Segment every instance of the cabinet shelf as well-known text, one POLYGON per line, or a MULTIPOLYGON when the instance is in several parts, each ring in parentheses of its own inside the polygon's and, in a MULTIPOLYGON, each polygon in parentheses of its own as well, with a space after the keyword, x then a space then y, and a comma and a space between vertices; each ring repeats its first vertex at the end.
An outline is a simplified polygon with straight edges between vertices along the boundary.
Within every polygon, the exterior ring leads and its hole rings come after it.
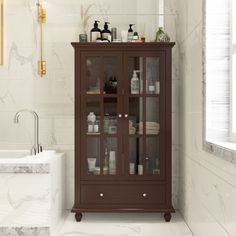
POLYGON ((101 133, 88 133, 87 131, 86 135, 89 136, 100 136, 101 133))
POLYGON ((160 94, 130 94, 129 97, 132 98, 147 97, 160 97, 160 94))
POLYGON ((99 94, 101 93, 95 94, 87 94, 86 92, 86 97, 91 98, 91 97, 95 97, 100 98, 102 96, 105 98, 116 98, 119 96, 116 94, 99 94))
POLYGON ((132 138, 137 138, 150 137, 150 138, 153 137, 157 137, 160 135, 158 134, 144 134, 146 135, 142 134, 129 134, 129 137, 132 138))
MULTIPOLYGON (((103 133, 103 137, 106 138, 112 137, 110 138, 115 137, 119 136, 116 134, 111 134, 103 133)), ((86 133, 87 136, 101 136, 101 133, 86 133)))

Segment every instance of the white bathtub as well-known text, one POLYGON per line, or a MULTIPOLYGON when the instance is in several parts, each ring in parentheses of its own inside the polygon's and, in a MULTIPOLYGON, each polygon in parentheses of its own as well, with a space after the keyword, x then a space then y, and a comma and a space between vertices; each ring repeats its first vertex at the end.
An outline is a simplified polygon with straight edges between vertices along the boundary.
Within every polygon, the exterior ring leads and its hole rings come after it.
POLYGON ((54 151, 45 151, 35 156, 30 155, 29 151, 21 150, 1 150, 0 153, 0 235, 19 235, 30 230, 35 233, 31 235, 38 235, 53 236, 58 224, 62 221, 65 214, 65 173, 64 169, 65 165, 65 158, 64 154, 57 153, 54 151))
POLYGON ((14 159, 23 158, 29 156, 30 156, 30 152, 25 150, 0 150, 0 159, 14 159))
POLYGON ((60 154, 57 154, 56 151, 44 151, 36 155, 30 155, 30 152, 25 150, 0 150, 0 173, 49 173, 50 171, 50 164, 56 160, 60 154))

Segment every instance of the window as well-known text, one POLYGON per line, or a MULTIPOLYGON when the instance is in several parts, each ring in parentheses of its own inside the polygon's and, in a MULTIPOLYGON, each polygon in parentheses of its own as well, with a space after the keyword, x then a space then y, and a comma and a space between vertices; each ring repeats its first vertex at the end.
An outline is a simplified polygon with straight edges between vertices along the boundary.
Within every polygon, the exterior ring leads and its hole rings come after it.
MULTIPOLYGON (((208 151, 215 152, 216 149, 222 148, 225 150, 231 150, 236 153, 236 0, 205 0, 204 33, 204 45, 203 49, 204 61, 204 69, 203 73, 204 81, 204 100, 205 104, 204 111, 205 136, 204 145, 208 151)), ((219 153, 223 154, 222 149, 219 153)))
POLYGON ((231 57, 231 72, 232 70, 231 77, 232 80, 231 83, 231 126, 230 125, 231 130, 230 135, 231 141, 236 142, 236 1, 234 0, 230 0, 232 1, 232 5, 231 10, 232 10, 231 15, 231 57))

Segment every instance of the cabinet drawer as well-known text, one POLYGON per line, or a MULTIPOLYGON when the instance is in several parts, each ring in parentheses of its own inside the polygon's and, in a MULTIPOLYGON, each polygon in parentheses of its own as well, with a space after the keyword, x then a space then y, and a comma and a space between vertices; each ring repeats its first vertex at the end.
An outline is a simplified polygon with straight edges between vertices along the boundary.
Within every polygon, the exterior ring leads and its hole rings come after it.
POLYGON ((84 204, 164 204, 165 200, 166 192, 165 185, 134 185, 115 185, 117 186, 111 185, 81 185, 81 203, 84 204))

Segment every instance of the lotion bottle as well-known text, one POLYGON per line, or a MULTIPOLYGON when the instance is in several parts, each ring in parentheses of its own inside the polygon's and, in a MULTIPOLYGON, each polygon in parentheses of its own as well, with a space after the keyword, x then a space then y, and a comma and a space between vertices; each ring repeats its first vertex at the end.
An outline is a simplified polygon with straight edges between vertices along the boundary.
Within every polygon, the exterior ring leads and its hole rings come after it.
POLYGON ((128 35, 128 42, 132 42, 134 33, 133 32, 132 26, 135 24, 129 24, 128 35))
POLYGON ((97 42, 95 41, 99 38, 101 38, 101 31, 98 27, 98 23, 96 23, 100 21, 95 20, 94 27, 95 28, 91 29, 90 34, 90 42, 97 42))
POLYGON ((111 24, 109 22, 105 22, 104 28, 101 32, 102 40, 109 40, 110 43, 111 41, 111 32, 108 28, 108 24, 111 24))
POLYGON ((140 90, 140 84, 139 79, 137 75, 137 72, 141 72, 138 70, 134 70, 133 73, 133 77, 131 79, 131 94, 139 94, 140 90))

